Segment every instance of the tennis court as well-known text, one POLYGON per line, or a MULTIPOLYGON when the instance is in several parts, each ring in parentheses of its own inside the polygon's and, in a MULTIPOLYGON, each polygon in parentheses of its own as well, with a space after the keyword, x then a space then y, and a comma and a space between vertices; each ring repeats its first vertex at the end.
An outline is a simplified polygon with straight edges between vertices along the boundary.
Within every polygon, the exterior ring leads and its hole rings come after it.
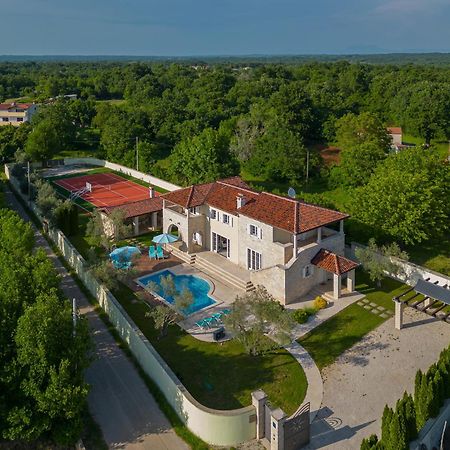
MULTIPOLYGON (((63 188, 71 193, 80 192, 79 197, 97 207, 103 207, 120 205, 146 199, 150 197, 149 188, 125 179, 113 173, 98 173, 96 174, 86 175, 61 179, 53 181, 53 183, 63 188), (90 189, 90 191, 86 189, 87 185, 90 189)), ((154 197, 160 195, 153 190, 154 197)))

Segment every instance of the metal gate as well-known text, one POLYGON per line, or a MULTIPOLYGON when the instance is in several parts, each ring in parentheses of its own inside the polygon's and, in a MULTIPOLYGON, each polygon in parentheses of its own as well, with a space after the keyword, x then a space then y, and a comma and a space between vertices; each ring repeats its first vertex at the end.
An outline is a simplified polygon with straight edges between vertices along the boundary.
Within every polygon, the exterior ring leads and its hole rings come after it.
POLYGON ((286 420, 284 424, 284 450, 298 450, 309 443, 310 437, 310 403, 308 402, 299 409, 295 414, 295 415, 286 420))

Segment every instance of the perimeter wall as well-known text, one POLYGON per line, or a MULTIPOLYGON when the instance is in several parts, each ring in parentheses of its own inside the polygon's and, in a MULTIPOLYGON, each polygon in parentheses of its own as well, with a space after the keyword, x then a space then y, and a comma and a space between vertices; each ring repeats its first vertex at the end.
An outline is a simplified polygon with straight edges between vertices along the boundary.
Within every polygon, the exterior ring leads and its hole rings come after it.
POLYGON ((171 183, 161 179, 118 164, 95 158, 64 158, 64 165, 90 165, 104 167, 114 170, 144 181, 149 184, 159 187, 168 191, 172 191, 182 188, 179 186, 171 183))
MULTIPOLYGON (((119 333, 121 338, 125 341, 147 375, 155 382, 179 417, 191 431, 209 444, 221 446, 234 446, 240 443, 254 439, 256 435, 256 411, 254 405, 235 410, 224 411, 216 410, 205 407, 195 400, 128 315, 118 301, 109 290, 95 279, 87 269, 83 258, 60 230, 53 228, 48 231, 48 236, 58 247, 67 263, 74 269, 85 286, 98 301, 119 333)), ((28 200, 20 193, 17 180, 10 176, 9 168, 5 166, 5 172, 14 190, 24 201, 28 200)), ((40 213, 33 203, 31 207, 41 221, 40 213)))

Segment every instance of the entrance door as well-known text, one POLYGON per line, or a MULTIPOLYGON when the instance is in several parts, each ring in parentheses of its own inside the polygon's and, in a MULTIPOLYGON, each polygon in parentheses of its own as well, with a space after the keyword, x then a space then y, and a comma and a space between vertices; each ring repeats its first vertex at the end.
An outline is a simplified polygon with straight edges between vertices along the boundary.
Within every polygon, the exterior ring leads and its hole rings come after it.
POLYGON ((212 250, 217 253, 228 258, 230 257, 230 240, 227 238, 213 232, 212 235, 212 250))

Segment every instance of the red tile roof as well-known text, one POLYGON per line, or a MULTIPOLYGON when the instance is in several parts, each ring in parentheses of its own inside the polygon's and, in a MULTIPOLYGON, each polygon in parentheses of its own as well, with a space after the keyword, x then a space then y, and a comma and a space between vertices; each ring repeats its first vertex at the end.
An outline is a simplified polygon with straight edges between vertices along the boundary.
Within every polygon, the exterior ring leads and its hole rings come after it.
POLYGON ((387 131, 391 134, 402 134, 402 128, 400 127, 387 127, 387 131))
POLYGON ((359 266, 359 264, 343 256, 338 255, 330 251, 322 249, 312 258, 311 263, 316 266, 329 272, 339 275, 344 274, 354 269, 359 266))
POLYGON ((27 103, 0 103, 0 110, 3 111, 7 111, 11 109, 16 108, 22 110, 26 110, 30 108, 33 104, 27 103))
POLYGON ((125 218, 130 218, 147 214, 154 212, 161 211, 163 207, 163 202, 162 198, 158 196, 159 197, 150 198, 130 203, 115 206, 100 208, 100 211, 104 212, 108 215, 113 211, 117 209, 122 209, 125 213, 125 218))
POLYGON ((171 202, 187 208, 206 204, 230 213, 242 215, 293 233, 301 233, 348 218, 347 214, 270 193, 253 191, 239 176, 211 183, 197 185, 164 194, 163 198, 171 202), (245 199, 245 204, 238 210, 236 198, 242 195, 245 199))

